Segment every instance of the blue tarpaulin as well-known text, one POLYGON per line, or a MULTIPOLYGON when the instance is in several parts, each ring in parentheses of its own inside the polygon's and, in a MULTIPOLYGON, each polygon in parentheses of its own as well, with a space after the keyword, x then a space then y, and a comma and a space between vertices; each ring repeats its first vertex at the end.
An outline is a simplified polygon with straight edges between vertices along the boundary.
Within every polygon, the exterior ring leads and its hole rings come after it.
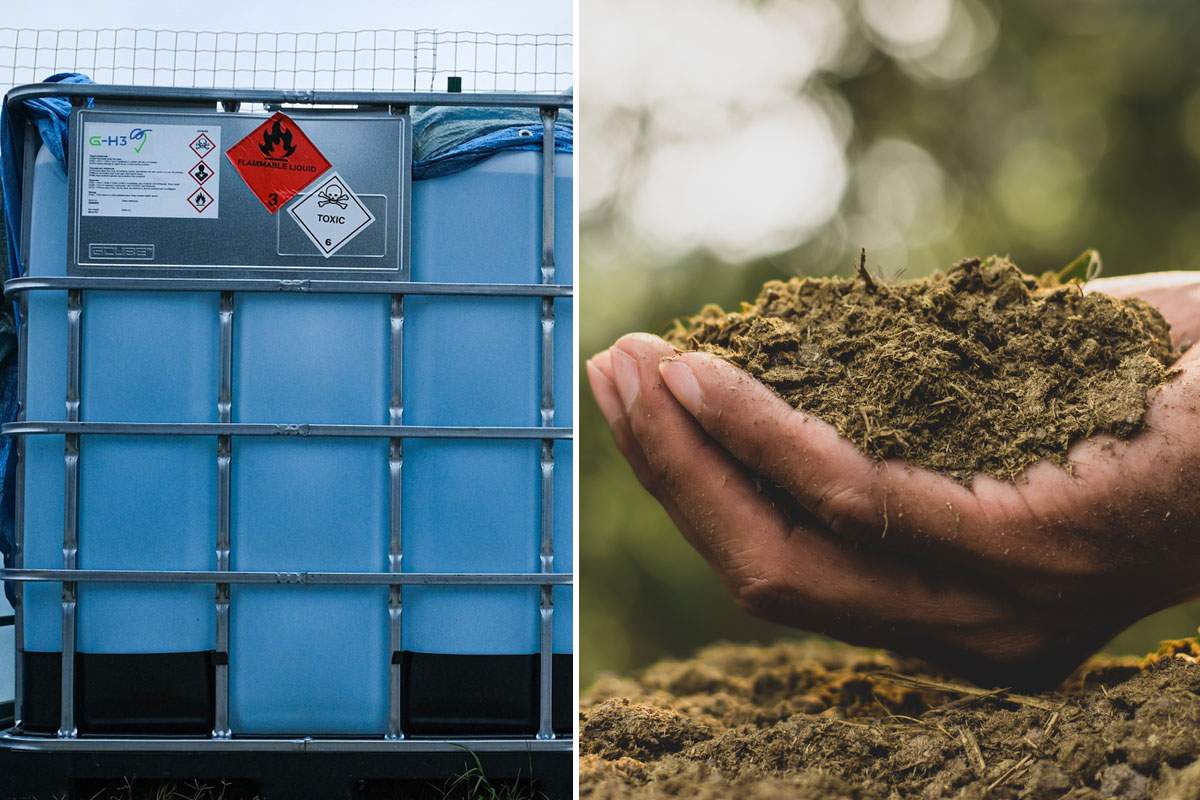
MULTIPOLYGON (((25 128, 6 107, 0 108, 0 187, 2 191, 6 264, 5 273, 7 278, 18 277, 23 256, 19 249, 22 212, 22 162, 25 128)), ((65 167, 67 159, 68 118, 71 110, 71 101, 64 98, 40 98, 23 101, 25 115, 36 127, 43 143, 65 167)), ((0 376, 0 422, 10 422, 16 419, 18 402, 17 392, 18 376, 16 328, 19 324, 19 310, 14 302, 10 323, 0 327, 0 353, 4 354, 0 376)), ((0 436, 0 467, 4 476, 0 487, 0 549, 7 565, 12 555, 14 543, 16 455, 13 438, 0 436)), ((91 79, 79 73, 60 73, 45 79, 49 83, 92 83, 91 79)), ((6 583, 5 590, 10 602, 14 599, 11 583, 6 583)))
MULTIPOLYGON (((418 180, 443 176, 464 170, 494 154, 517 150, 541 150, 543 131, 539 110, 533 109, 467 107, 426 107, 413 110, 413 179, 418 180)), ((555 125, 555 149, 560 152, 571 153, 573 148, 573 121, 571 112, 561 111, 555 125)))

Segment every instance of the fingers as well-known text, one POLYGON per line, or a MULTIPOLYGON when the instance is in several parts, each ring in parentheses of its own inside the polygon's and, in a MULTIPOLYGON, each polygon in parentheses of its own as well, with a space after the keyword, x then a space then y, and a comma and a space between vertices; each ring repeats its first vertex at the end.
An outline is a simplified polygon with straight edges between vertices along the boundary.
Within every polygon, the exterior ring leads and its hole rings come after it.
POLYGON ((1085 284, 1085 291, 1092 292, 1097 291, 1117 297, 1136 297, 1157 308, 1170 325, 1172 338, 1177 346, 1188 348, 1200 339, 1200 271, 1170 271, 1096 279, 1085 284))
POLYGON ((646 490, 659 502, 688 542, 715 568, 720 568, 708 555, 704 539, 698 535, 690 516, 681 511, 673 495, 666 491, 651 470, 641 446, 633 433, 616 384, 611 351, 603 351, 587 362, 589 381, 601 412, 609 426, 618 449, 629 463, 636 477, 646 490))
POLYGON ((695 543, 696 537, 687 518, 682 514, 671 496, 662 491, 652 474, 640 445, 633 434, 620 397, 616 387, 610 351, 603 351, 587 362, 589 381, 598 405, 609 427, 616 445, 629 464, 639 482, 661 504, 676 526, 690 543, 699 551, 695 543))
POLYGON ((1130 275, 1096 278, 1084 284, 1084 290, 1088 292, 1097 291, 1117 297, 1141 296, 1144 292, 1163 289, 1172 290, 1192 284, 1200 284, 1200 270, 1175 270, 1130 275))
MULTIPOLYGON (((640 481, 653 495, 676 510, 674 517, 688 541, 721 573, 730 575, 731 584, 747 576, 743 573, 758 561, 757 554, 780 544, 786 523, 780 513, 735 463, 716 448, 662 386, 657 374, 657 363, 663 356, 674 353, 661 339, 653 351, 635 349, 636 357, 619 345, 608 351, 614 386, 619 396, 622 425, 630 438, 624 450, 634 450, 641 463, 633 465, 640 481)), ((626 434, 614 432, 615 437, 624 438, 626 434)))
POLYGON ((838 434, 831 425, 796 410, 747 373, 707 353, 684 353, 660 366, 667 387, 703 428, 749 469, 775 480, 836 533, 872 530, 881 536, 894 532, 924 527, 931 531, 945 526, 956 527, 952 506, 969 507, 976 503, 970 491, 946 478, 926 470, 910 469, 875 462, 838 434), (937 503, 942 508, 931 512, 930 503, 937 503))
POLYGON ((1028 523, 1032 511, 1021 488, 981 475, 968 488, 934 472, 893 461, 879 463, 865 455, 827 423, 796 410, 743 370, 708 354, 695 352, 681 354, 660 365, 664 384, 703 428, 753 474, 761 474, 783 487, 825 527, 839 535, 865 541, 884 540, 884 547, 951 559, 965 565, 1005 572, 1052 569, 1069 573, 1073 564, 1069 557, 1057 560, 1051 531, 1028 523))
POLYGON ((947 638, 959 635, 962 626, 987 626, 1011 615, 1006 601, 996 593, 977 591, 958 574, 916 564, 893 553, 865 550, 788 515, 789 506, 773 501, 756 478, 706 435, 695 419, 680 406, 659 375, 659 363, 675 351, 657 337, 637 335, 622 338, 610 352, 615 384, 631 431, 645 457, 656 496, 668 498, 678 510, 685 535, 721 574, 742 604, 761 617, 849 637, 883 625, 902 624, 947 638))
POLYGON ((643 453, 631 431, 614 381, 610 355, 609 351, 602 351, 587 362, 586 369, 591 388, 598 407, 608 426, 618 449, 629 463, 638 479, 645 485, 648 478, 648 470, 643 453))

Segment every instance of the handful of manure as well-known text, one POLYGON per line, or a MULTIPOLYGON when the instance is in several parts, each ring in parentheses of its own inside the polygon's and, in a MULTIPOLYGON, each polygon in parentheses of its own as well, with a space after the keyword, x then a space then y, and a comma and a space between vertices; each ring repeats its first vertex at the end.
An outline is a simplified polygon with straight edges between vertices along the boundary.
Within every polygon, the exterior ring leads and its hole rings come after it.
POLYGON ((1142 428, 1150 390, 1166 382, 1177 353, 1171 343, 1168 324, 1154 308, 1142 301, 1084 292, 1079 282, 1061 283, 1052 274, 1040 279, 1027 275, 1005 257, 969 259, 925 278, 889 284, 870 276, 862 262, 855 278, 796 278, 766 282, 755 302, 731 313, 711 304, 689 319, 678 322, 666 338, 679 349, 708 351, 747 371, 796 408, 832 424, 840 434, 876 459, 902 459, 966 482, 979 472, 1010 481, 1041 458, 1066 466, 1069 447, 1099 432, 1128 439, 1142 428))

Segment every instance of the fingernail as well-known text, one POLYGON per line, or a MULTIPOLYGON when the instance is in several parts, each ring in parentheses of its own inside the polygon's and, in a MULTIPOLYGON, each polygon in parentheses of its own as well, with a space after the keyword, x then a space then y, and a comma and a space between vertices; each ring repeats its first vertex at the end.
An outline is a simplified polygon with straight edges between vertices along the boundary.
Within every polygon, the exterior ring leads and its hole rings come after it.
POLYGON ((694 373, 690 366, 682 360, 677 358, 671 358, 662 360, 659 366, 659 370, 664 382, 672 394, 685 409, 694 416, 699 416, 703 406, 701 390, 694 373))
POLYGON ((653 334, 642 332, 635 332, 621 336, 622 339, 636 342, 653 346, 660 346, 665 343, 662 338, 653 334))
MULTIPOLYGON (((600 373, 603 376, 608 380, 609 384, 613 384, 613 371, 611 363, 611 348, 599 352, 593 356, 590 362, 600 373)), ((612 390, 615 392, 615 385, 612 390)))
POLYGON ((600 369, 593 361, 589 360, 586 365, 593 396, 602 415, 610 427, 615 427, 620 421, 623 415, 619 396, 616 389, 600 369))
POLYGON ((615 383, 626 412, 629 413, 640 392, 640 381, 637 364, 633 357, 618 347, 614 347, 610 352, 610 356, 613 367, 615 383))

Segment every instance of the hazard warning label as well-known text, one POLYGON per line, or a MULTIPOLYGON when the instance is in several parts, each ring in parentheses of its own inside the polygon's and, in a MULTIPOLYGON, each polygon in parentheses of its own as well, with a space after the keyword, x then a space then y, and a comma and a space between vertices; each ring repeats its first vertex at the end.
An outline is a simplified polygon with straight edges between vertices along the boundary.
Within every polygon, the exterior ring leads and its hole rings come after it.
POLYGON ((348 186, 338 173, 334 172, 318 184, 300 200, 289 208, 288 212, 325 258, 330 257, 373 223, 376 219, 363 202, 348 186))
POLYGON ((206 133, 201 132, 192 142, 189 146, 201 159, 205 158, 217 145, 208 137, 206 133))
POLYGON ((199 161, 190 169, 188 173, 197 183, 202 185, 214 174, 212 169, 203 161, 199 161))
POLYGON ((281 112, 277 112, 248 135, 226 151, 227 158, 251 191, 270 213, 274 214, 294 196, 318 178, 330 168, 330 163, 293 120, 281 112))
POLYGON ((188 202, 197 213, 204 213, 206 210, 214 205, 213 197, 206 192, 203 188, 197 188, 188 198, 188 202))
POLYGON ((81 146, 83 153, 80 189, 81 214, 86 217, 215 218, 219 216, 220 159, 208 155, 219 151, 220 127, 150 123, 129 124, 87 121, 84 128, 81 146))

